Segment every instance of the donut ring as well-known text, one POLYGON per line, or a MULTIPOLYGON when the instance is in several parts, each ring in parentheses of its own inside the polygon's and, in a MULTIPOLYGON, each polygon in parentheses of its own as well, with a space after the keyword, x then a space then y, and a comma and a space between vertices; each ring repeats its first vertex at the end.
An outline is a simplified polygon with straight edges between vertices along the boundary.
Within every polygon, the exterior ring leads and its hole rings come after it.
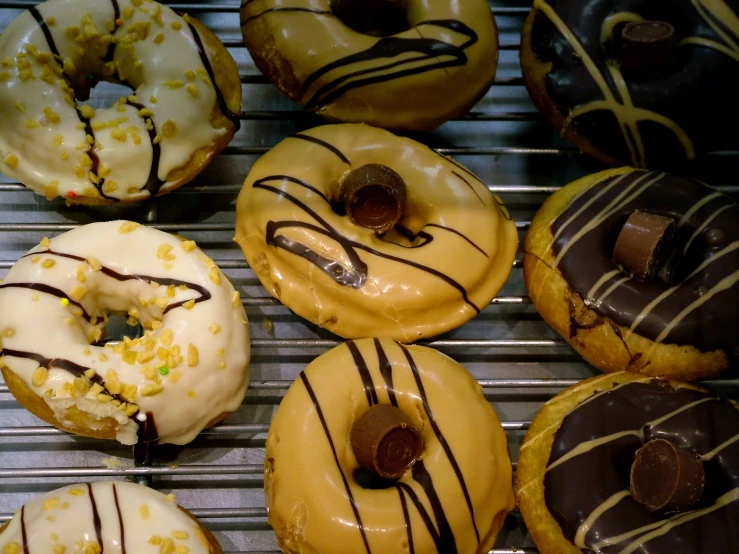
MULTIPOLYGON (((485 0, 467 0, 463 2, 410 0, 402 2, 407 24, 390 36, 372 36, 353 30, 337 17, 332 0, 250 0, 243 3, 241 9, 241 25, 245 43, 257 67, 284 93, 310 110, 331 121, 346 122, 362 122, 389 129, 428 130, 468 111, 484 96, 494 80, 498 57, 498 34, 494 18, 485 0)), ((351 9, 363 9, 367 15, 380 12, 384 0, 378 0, 361 7, 357 1, 351 9)))
POLYGON ((474 378, 458 363, 430 348, 403 345, 386 339, 365 339, 341 344, 313 361, 291 386, 275 414, 266 442, 265 487, 270 525, 276 531, 281 551, 291 554, 302 552, 340 553, 356 552, 379 553, 402 552, 431 553, 486 552, 491 548, 507 512, 515 507, 511 481, 512 469, 505 434, 493 410, 474 378), (350 427, 370 406, 389 403, 402 409, 420 431, 425 445, 422 457, 403 477, 380 490, 366 489, 355 480, 358 463, 349 444, 350 427))
MULTIPOLYGON (((532 10, 522 30, 521 62, 525 83, 533 101, 559 134, 569 139, 581 150, 609 164, 651 168, 674 167, 708 150, 723 149, 737 141, 734 130, 739 123, 739 109, 735 100, 739 84, 739 7, 737 0, 677 0, 669 2, 612 0, 534 0, 532 10), (658 64, 658 73, 645 76, 629 72, 627 62, 619 52, 624 25, 646 21, 669 23, 674 29, 674 46, 666 46, 665 55, 675 58, 675 63, 658 64)), ((650 59, 647 51, 637 58, 650 59)))
POLYGON ((11 393, 27 409, 46 422, 72 434, 117 440, 123 443, 154 442, 184 444, 240 406, 248 385, 249 335, 244 309, 232 284, 194 243, 132 222, 91 223, 40 243, 13 266, 0 288, 0 368, 11 393), (143 337, 132 340, 127 337, 115 346, 102 343, 109 314, 127 314, 130 326, 141 322, 146 331, 143 337), (40 337, 54 338, 40 343, 40 337))
POLYGON ((486 186, 461 165, 416 142, 373 127, 347 124, 318 127, 284 140, 255 163, 246 180, 237 203, 236 239, 263 285, 277 299, 303 317, 345 338, 380 336, 411 342, 453 329, 476 316, 502 288, 511 270, 518 243, 516 226, 500 200, 489 192, 486 186), (369 164, 382 164, 394 170, 407 184, 407 199, 400 223, 383 235, 353 223, 350 218, 335 211, 342 184, 352 170, 369 164))
POLYGON ((146 552, 158 550, 175 552, 176 548, 191 554, 222 554, 222 549, 211 532, 201 525, 193 515, 176 504, 173 495, 165 495, 150 488, 124 481, 109 481, 71 485, 34 498, 15 512, 14 517, 0 528, 0 549, 3 553, 44 552, 104 552, 110 554, 124 554, 128 552, 146 552))
POLYGON ((239 126, 241 86, 236 63, 215 35, 199 22, 151 0, 112 0, 102 3, 89 0, 50 0, 19 15, 0 36, 0 168, 4 173, 51 200, 59 195, 72 203, 99 204, 134 201, 165 194, 192 180, 230 141, 239 126), (100 80, 129 86, 134 94, 102 110, 79 104, 100 80))
POLYGON ((528 529, 542 554, 578 554, 582 552, 672 554, 678 552, 731 552, 739 537, 739 530, 731 523, 739 518, 739 411, 734 404, 706 390, 683 383, 658 380, 627 373, 617 373, 592 378, 566 390, 545 405, 533 421, 521 447, 517 471, 517 500, 528 529), (655 438, 665 439, 703 458, 707 484, 699 503, 687 510, 665 514, 651 513, 628 494, 630 465, 642 443, 655 438), (642 428, 643 434, 627 433, 642 428), (634 530, 643 527, 643 532, 634 534, 634 530), (664 418, 660 424, 648 425, 664 418))
POLYGON ((697 181, 661 173, 622 168, 589 175, 563 188, 548 199, 533 219, 524 247, 524 278, 532 301, 543 318, 589 362, 605 372, 626 370, 681 380, 691 380, 717 374, 729 367, 739 334, 736 308, 739 302, 739 206, 723 194, 697 181), (625 220, 637 209, 672 218, 677 228, 672 254, 663 267, 668 273, 668 279, 641 280, 614 262, 612 256, 615 241, 625 220))

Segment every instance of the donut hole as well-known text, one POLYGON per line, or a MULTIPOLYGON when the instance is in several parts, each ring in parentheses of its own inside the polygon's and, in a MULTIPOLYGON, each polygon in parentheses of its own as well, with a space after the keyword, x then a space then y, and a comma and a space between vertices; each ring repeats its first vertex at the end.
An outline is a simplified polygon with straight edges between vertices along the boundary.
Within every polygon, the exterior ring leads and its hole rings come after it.
POLYGON ((348 27, 359 33, 371 36, 380 37, 395 35, 411 28, 407 16, 403 0, 331 0, 331 13, 348 27))
POLYGON ((139 324, 131 325, 127 316, 123 314, 113 313, 108 316, 103 335, 105 338, 106 342, 118 342, 123 341, 127 338, 132 340, 140 337, 144 335, 143 327, 139 324))
MULTIPOLYGON (((75 92, 75 98, 80 109, 84 105, 88 105, 94 109, 107 108, 120 98, 124 98, 130 96, 133 90, 130 86, 118 83, 105 81, 90 81, 90 88, 86 88, 75 92)), ((94 75, 87 75, 90 77, 94 79, 94 75)))
POLYGON ((363 488, 370 490, 382 490, 394 487, 398 481, 394 479, 385 478, 374 472, 361 468, 357 468, 354 472, 353 476, 356 483, 363 488))

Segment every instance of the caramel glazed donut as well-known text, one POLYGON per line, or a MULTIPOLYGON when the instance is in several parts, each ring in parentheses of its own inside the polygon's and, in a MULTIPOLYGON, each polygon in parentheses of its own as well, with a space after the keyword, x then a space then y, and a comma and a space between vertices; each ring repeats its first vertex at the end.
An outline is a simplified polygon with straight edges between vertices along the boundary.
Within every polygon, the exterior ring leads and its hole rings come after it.
POLYGON ((727 196, 697 181, 656 172, 621 168, 586 176, 555 193, 544 204, 532 222, 524 247, 524 276, 529 294, 538 311, 585 359, 603 371, 625 370, 689 381, 716 374, 730 366, 739 338, 737 307, 739 303, 739 207, 727 196), (633 270, 612 258, 615 243, 625 242, 636 253, 649 244, 654 228, 632 234, 629 230, 630 214, 646 210, 675 229, 673 244, 666 249, 661 261, 652 259, 654 276, 640 278, 633 270))
POLYGON ((736 144, 735 130, 739 123, 739 105, 736 101, 739 80, 739 0, 534 0, 532 10, 524 26, 522 38, 521 61, 526 86, 536 106, 559 132, 582 150, 608 163, 652 168, 673 167, 705 151, 726 149, 728 144, 736 144))
POLYGON ((15 264, 0 287, 0 335, 2 339, 0 365, 5 382, 17 400, 39 418, 64 430, 80 435, 119 440, 123 444, 160 442, 185 445, 202 430, 239 408, 248 385, 249 335, 246 316, 238 294, 216 265, 193 242, 127 221, 87 224, 50 240, 45 239, 15 264), (146 330, 143 337, 104 345, 105 327, 110 314, 129 314, 128 325, 142 324, 146 330))
POLYGON ((0 550, 3 554, 56 553, 154 554, 161 553, 222 554, 222 550, 214 536, 188 512, 176 504, 174 494, 167 495, 143 486, 127 482, 111 481, 67 486, 35 498, 16 511, 13 518, 0 528, 0 550))
POLYGON ((739 412, 733 403, 709 391, 683 383, 666 381, 625 373, 617 373, 589 379, 565 391, 546 404, 534 419, 521 447, 517 472, 517 496, 520 510, 541 554, 577 554, 584 551, 600 554, 729 554, 735 552, 739 533, 739 412), (663 458, 639 477, 636 471, 639 455, 655 442, 669 443, 704 475, 690 480, 685 464, 671 471, 663 458), (657 492, 665 486, 677 485, 674 492, 694 488, 689 506, 655 510, 643 504, 643 491, 657 492))
POLYGON ((276 532, 281 550, 288 554, 383 554, 406 552, 421 554, 488 553, 508 511, 516 507, 512 487, 512 470, 505 433, 478 383, 467 370, 446 356, 426 347, 402 345, 387 339, 364 339, 339 345, 312 362, 293 383, 275 414, 266 442, 265 489, 270 524, 276 532), (395 421, 383 414, 399 414, 395 421))
POLYGON ((257 67, 284 93, 310 110, 331 121, 367 123, 384 128, 414 130, 428 130, 468 111, 484 96, 494 80, 498 57, 498 35, 495 21, 486 0, 444 1, 427 2, 422 0, 246 0, 241 6, 241 25, 245 43, 257 67))
POLYGON ((191 180, 226 146, 239 126, 241 87, 237 65, 215 35, 201 23, 186 16, 180 17, 169 8, 149 0, 50 0, 23 13, 0 35, 0 170, 50 199, 60 196, 71 202, 102 204, 139 200, 167 193, 191 180), (88 98, 91 90, 100 80, 126 85, 135 92, 106 109, 97 109, 77 103, 88 98))
POLYGON ((475 317, 501 289, 511 271, 518 243, 516 226, 505 207, 480 180, 461 165, 416 142, 373 127, 345 124, 319 127, 286 139, 257 161, 248 176, 237 202, 236 239, 263 286, 277 299, 303 317, 345 338, 380 336, 411 342, 450 330, 475 317), (385 233, 362 226, 346 215, 364 210, 362 223, 372 223, 381 210, 371 192, 351 193, 343 206, 341 200, 347 183, 371 181, 375 176, 364 172, 378 164, 383 167, 381 178, 392 180, 374 184, 379 188, 397 183, 408 200, 392 207, 394 216, 385 233))

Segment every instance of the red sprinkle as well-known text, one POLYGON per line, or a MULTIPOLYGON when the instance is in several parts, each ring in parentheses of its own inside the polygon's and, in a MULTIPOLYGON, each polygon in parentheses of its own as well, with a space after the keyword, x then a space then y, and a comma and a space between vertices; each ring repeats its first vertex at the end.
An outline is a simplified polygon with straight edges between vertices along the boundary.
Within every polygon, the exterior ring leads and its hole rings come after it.
POLYGON ((74 198, 77 196, 75 192, 71 191, 67 194, 68 197, 73 199, 74 198))

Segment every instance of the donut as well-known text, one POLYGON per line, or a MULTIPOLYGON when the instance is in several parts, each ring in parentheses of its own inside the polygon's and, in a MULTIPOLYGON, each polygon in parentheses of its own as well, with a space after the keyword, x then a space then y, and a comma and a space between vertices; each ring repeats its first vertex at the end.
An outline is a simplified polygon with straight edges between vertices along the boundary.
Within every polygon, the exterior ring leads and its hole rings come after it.
POLYGON ((261 282, 272 295, 301 316, 345 338, 382 336, 409 343, 453 329, 476 316, 500 290, 511 272, 518 242, 516 226, 506 208, 487 186, 460 164, 416 142, 367 125, 339 124, 319 127, 285 139, 255 163, 245 182, 237 202, 236 239, 261 282))
POLYGON ((135 201, 165 194, 192 180, 228 144, 239 126, 241 87, 237 64, 217 37, 200 22, 151 0, 49 0, 20 14, 0 35, 0 171, 50 199, 61 197, 73 203, 106 204, 135 201), (82 103, 100 80, 129 86, 133 93, 100 110, 82 103))
POLYGON ((213 535, 189 512, 175 503, 174 494, 166 495, 144 486, 122 481, 107 481, 71 485, 34 498, 14 513, 13 518, 0 528, 0 551, 4 554, 25 554, 31 552, 93 554, 160 553, 222 554, 222 549, 213 535))
POLYGON ((734 553, 739 535, 736 523, 739 513, 739 414, 735 404, 705 389, 682 383, 621 372, 592 378, 566 390, 545 405, 533 421, 522 444, 517 469, 517 500, 527 527, 541 554, 577 554, 585 551, 612 554, 734 553), (647 497, 690 501, 668 504, 645 502, 647 497))
POLYGON ((534 0, 533 7, 523 28, 520 59, 525 82, 530 95, 539 110, 560 135, 570 140, 581 150, 609 164, 655 169, 680 167, 709 150, 723 150, 736 142, 734 130, 739 123, 739 105, 736 101, 736 92, 739 88, 739 0, 534 0))
POLYGON ((498 58, 498 33, 494 18, 486 0, 451 1, 393 0, 247 0, 241 4, 241 28, 245 43, 258 69, 286 95, 309 110, 331 121, 344 122, 361 122, 392 129, 427 130, 435 128, 450 119, 465 113, 485 95, 494 80, 498 58))
POLYGON ((45 238, 13 266, 0 286, 0 367, 9 390, 24 407, 49 424, 78 435, 117 440, 124 444, 172 443, 185 445, 201 431, 240 407, 248 385, 249 334, 245 311, 233 286, 208 257, 192 242, 127 220, 85 225, 51 239, 45 238), (127 314, 127 323, 146 330, 139 338, 124 337, 118 344, 105 343, 108 316, 127 314))
POLYGON ((693 380, 717 374, 729 367, 739 345, 739 284, 739 206, 724 194, 698 181, 658 172, 621 168, 588 175, 556 192, 545 202, 532 221, 524 246, 524 277, 531 300, 546 322, 565 338, 588 362, 605 372, 625 370, 680 380, 693 380))
POLYGON ((314 360, 292 384, 274 416, 266 441, 265 488, 269 522, 276 533, 281 550, 287 554, 310 552, 371 554, 403 552, 450 554, 489 552, 508 512, 516 506, 512 488, 512 468, 504 432, 489 402, 484 397, 480 386, 465 368, 431 348, 403 345, 387 339, 364 339, 341 344, 314 360))

